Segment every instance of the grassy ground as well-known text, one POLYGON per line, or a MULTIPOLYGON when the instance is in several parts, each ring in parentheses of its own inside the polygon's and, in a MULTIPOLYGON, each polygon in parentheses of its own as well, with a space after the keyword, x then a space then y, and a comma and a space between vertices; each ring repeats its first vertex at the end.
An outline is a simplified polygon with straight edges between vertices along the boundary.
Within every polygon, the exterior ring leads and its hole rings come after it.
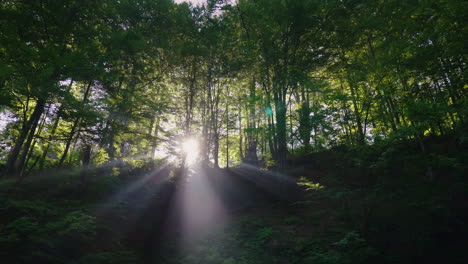
POLYGON ((197 169, 184 173, 171 166, 152 166, 93 169, 86 172, 87 183, 82 184, 81 172, 60 173, 56 175, 32 176, 20 184, 8 179, 0 180, 0 258, 7 263, 258 263, 429 263, 465 263, 468 231, 465 224, 468 220, 468 182, 465 175, 467 155, 462 144, 449 151, 436 142, 430 145, 430 153, 418 153, 417 147, 407 143, 368 147, 357 149, 336 149, 299 157, 290 161, 291 167, 288 176, 251 167, 247 165, 229 170, 197 169))

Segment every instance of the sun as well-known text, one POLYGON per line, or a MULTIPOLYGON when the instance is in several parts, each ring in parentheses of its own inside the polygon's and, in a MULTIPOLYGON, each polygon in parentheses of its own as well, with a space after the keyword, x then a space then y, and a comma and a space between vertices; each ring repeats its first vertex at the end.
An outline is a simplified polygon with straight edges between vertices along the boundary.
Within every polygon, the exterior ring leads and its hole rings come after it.
POLYGON ((193 165, 196 161, 198 157, 199 153, 199 143, 196 139, 192 138, 189 138, 182 142, 182 146, 181 151, 183 152, 181 153, 185 155, 185 162, 189 165, 193 165))

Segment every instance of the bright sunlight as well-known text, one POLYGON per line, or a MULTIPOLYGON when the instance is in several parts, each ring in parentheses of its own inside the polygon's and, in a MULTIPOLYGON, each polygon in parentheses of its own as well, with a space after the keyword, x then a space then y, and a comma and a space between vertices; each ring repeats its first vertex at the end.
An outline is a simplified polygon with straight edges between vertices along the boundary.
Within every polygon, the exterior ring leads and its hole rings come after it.
POLYGON ((181 147, 182 154, 184 154, 186 158, 185 161, 187 165, 193 165, 196 161, 198 157, 199 153, 199 143, 196 139, 192 138, 189 138, 182 142, 182 149, 181 147))

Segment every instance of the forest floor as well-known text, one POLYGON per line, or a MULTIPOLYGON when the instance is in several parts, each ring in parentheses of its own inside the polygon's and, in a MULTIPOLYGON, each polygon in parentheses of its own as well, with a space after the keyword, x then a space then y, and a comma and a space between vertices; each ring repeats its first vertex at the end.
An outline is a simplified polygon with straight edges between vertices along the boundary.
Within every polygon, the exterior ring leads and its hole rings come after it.
POLYGON ((19 184, 7 179, 0 182, 0 256, 11 263, 260 263, 308 263, 304 259, 308 257, 311 246, 320 239, 336 239, 335 231, 327 226, 337 226, 329 215, 333 210, 333 205, 316 192, 306 192, 307 186, 298 186, 296 178, 246 165, 228 169, 203 168, 196 166, 181 170, 165 163, 156 168, 129 172, 122 168, 101 169, 96 167, 85 174, 88 180, 85 185, 79 184, 83 172, 73 171, 66 174, 35 175, 19 184))
MULTIPOLYGON (((122 243, 135 250, 144 263, 325 263, 338 263, 343 259, 372 259, 376 254, 355 231, 349 229, 343 199, 349 199, 343 186, 324 186, 319 182, 327 182, 328 173, 320 170, 301 170, 289 176, 244 164, 238 167, 227 169, 219 169, 192 167, 182 171, 167 168, 163 168, 142 178, 142 180, 99 206, 98 220, 110 226, 108 236, 112 236, 115 229, 122 232, 122 243), (116 204, 124 204, 124 213, 118 210, 116 204), (147 189, 154 190, 148 196, 147 189)), ((113 241, 103 233, 100 237, 108 241, 113 241)))
MULTIPOLYGON (((67 172, 33 175, 19 184, 12 179, 0 180, 0 258, 8 263, 135 264, 157 263, 170 264, 264 264, 413 263, 465 263, 468 231, 465 224, 468 220, 468 185, 464 171, 465 152, 457 152, 462 158, 453 158, 458 167, 433 169, 433 179, 428 180, 424 175, 427 168, 417 161, 426 159, 397 149, 399 154, 382 168, 371 168, 367 165, 353 166, 352 160, 358 155, 352 152, 337 150, 304 156, 292 161, 287 175, 245 164, 230 169, 217 169, 194 166, 182 169, 164 163, 148 166, 115 166, 103 168, 91 168, 87 171, 72 170, 67 172), (403 166, 392 165, 415 158, 403 166), (83 174, 87 181, 82 184, 83 174)), ((365 155, 375 160, 376 153, 370 152, 365 155)), ((403 145, 402 150, 409 148, 403 145)))
POLYGON ((156 174, 145 179, 145 183, 120 197, 120 203, 135 205, 119 222, 119 213, 114 210, 104 210, 109 204, 101 205, 99 219, 115 225, 112 229, 125 230, 124 243, 136 249, 143 258, 145 263, 293 263, 297 263, 297 259, 290 262, 292 253, 297 253, 302 249, 301 242, 316 238, 318 233, 323 232, 330 221, 323 211, 327 205, 316 198, 313 204, 300 203, 306 201, 307 195, 305 188, 298 185, 296 178, 256 168, 249 165, 244 165, 231 169, 218 169, 191 167, 180 173, 169 169, 162 169, 156 174), (315 214, 317 226, 306 225, 304 219, 310 218, 310 213, 315 214), (158 191, 150 199, 140 188, 153 188, 158 191))

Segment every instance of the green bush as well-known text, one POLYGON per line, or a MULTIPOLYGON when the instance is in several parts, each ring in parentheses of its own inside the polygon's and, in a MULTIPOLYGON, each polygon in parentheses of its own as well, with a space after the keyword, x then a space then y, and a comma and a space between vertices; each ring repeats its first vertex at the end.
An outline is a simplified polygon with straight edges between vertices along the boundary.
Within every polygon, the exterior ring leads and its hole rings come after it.
POLYGON ((45 228, 45 231, 51 231, 56 232, 59 236, 63 236, 75 238, 80 240, 87 241, 93 239, 96 234, 96 221, 95 217, 86 214, 82 211, 78 210, 69 213, 58 221, 49 223, 45 228))
POLYGON ((309 252, 309 256, 304 259, 305 263, 322 264, 356 264, 375 263, 375 260, 378 255, 376 250, 367 244, 367 242, 356 232, 352 231, 345 234, 343 238, 325 248, 321 245, 313 247, 309 252))

